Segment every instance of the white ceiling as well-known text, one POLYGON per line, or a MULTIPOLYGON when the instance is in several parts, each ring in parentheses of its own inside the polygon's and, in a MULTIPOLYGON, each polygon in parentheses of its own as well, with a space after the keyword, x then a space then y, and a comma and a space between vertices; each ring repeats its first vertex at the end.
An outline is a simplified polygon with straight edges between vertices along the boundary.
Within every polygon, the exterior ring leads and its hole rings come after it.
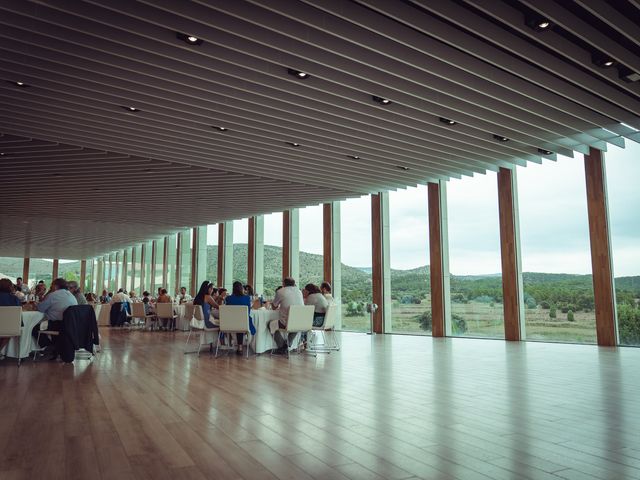
POLYGON ((640 82, 621 79, 619 73, 640 72, 640 11, 636 2, 491 0, 410 1, 372 0, 138 1, 7 1, 0 3, 0 156, 3 167, 0 189, 10 201, 0 214, 0 255, 72 258, 91 257, 184 228, 469 174, 588 150, 589 146, 606 149, 608 143, 623 146, 625 139, 640 141, 640 82), (525 24, 525 14, 549 18, 552 27, 538 32, 525 24), (615 60, 613 68, 602 68, 591 61, 594 53, 615 60), (177 32, 198 36, 203 44, 191 46, 176 37, 177 32), (286 70, 306 71, 311 77, 301 80, 286 70), (387 106, 372 101, 373 95, 392 100, 387 106))

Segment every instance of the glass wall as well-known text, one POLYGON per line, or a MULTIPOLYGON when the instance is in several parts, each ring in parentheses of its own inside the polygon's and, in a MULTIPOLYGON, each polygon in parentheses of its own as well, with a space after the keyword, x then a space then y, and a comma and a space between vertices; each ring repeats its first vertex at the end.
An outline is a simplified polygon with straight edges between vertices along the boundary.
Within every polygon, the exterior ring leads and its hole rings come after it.
POLYGON ((170 296, 174 296, 176 292, 176 268, 177 246, 177 234, 173 234, 166 237, 165 239, 167 251, 166 280, 165 285, 170 296))
MULTIPOLYGON (((14 283, 18 277, 22 277, 24 262, 24 258, 10 257, 0 257, 0 278, 7 278, 14 283)), ((38 268, 41 261, 33 258, 30 262, 30 277, 34 276, 35 279, 34 273, 39 270, 38 268)), ((51 275, 52 265, 49 269, 49 278, 51 275)), ((24 279, 23 279, 23 281, 29 281, 24 279)))
POLYGON ((504 338, 504 318, 502 300, 501 252, 500 248, 497 173, 488 171, 487 174, 450 180, 447 185, 448 225, 451 298, 451 323, 453 336, 491 337, 504 338))
POLYGON ((640 191, 637 185, 637 180, 640 176, 640 144, 628 141, 626 149, 610 146, 609 151, 605 154, 611 241, 615 282, 619 336, 621 344, 640 346, 640 223, 639 219, 640 201, 640 191))
POLYGON ((282 260, 283 238, 283 212, 275 212, 264 216, 264 296, 269 299, 273 298, 276 288, 282 284, 282 260))
POLYGON ((518 181, 525 312, 526 336, 528 340, 536 340, 590 343, 596 343, 595 319, 584 166, 582 154, 575 158, 559 157, 557 162, 546 161, 542 164, 529 164, 525 167, 518 167, 518 181))
POLYGON ((240 280, 244 285, 247 281, 248 269, 248 219, 233 220, 233 281, 240 280))
POLYGON ((144 276, 144 282, 142 288, 143 290, 147 290, 152 296, 156 296, 156 291, 152 287, 151 267, 152 263, 152 241, 145 242, 144 276))
POLYGON ((391 321, 386 322, 387 332, 400 333, 431 334, 431 308, 429 280, 429 250, 427 186, 419 186, 415 188, 410 188, 389 193, 389 210, 390 250, 392 316, 391 321))
POLYGON ((370 331, 370 318, 365 306, 372 301, 372 284, 371 280, 372 264, 371 237, 371 196, 365 196, 360 198, 341 201, 340 211, 341 221, 340 227, 341 237, 342 309, 342 330, 357 331, 370 331))
MULTIPOLYGON (((164 238, 159 238, 161 239, 156 240, 156 246, 155 269, 155 276, 154 281, 156 290, 161 287, 166 289, 166 285, 163 281, 164 254, 164 238)), ((169 290, 168 293, 171 297, 172 294, 169 290)))
POLYGON ((299 262, 300 270, 300 278, 296 280, 301 288, 308 283, 313 283, 319 285, 323 280, 323 205, 314 205, 299 210, 299 244, 300 258, 299 262))
POLYGON ((207 225, 207 260, 206 275, 207 279, 215 285, 217 285, 218 255, 218 237, 219 233, 218 224, 214 224, 212 225, 207 225))
POLYGON ((133 255, 132 248, 128 248, 125 250, 126 254, 126 278, 125 287, 127 290, 131 290, 136 291, 133 287, 133 255))
POLYGON ((179 289, 184 286, 189 291, 191 280, 191 256, 193 241, 193 229, 190 228, 182 231, 181 236, 181 245, 180 252, 177 254, 181 255, 181 263, 180 284, 175 287, 179 289))

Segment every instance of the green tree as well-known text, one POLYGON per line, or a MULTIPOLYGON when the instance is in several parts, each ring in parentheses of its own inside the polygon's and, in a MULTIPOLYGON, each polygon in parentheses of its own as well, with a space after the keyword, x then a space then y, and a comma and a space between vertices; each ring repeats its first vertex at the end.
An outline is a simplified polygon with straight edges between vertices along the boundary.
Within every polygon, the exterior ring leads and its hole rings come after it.
POLYGON ((621 344, 630 345, 640 345, 640 309, 627 304, 618 304, 617 307, 619 332, 621 344))
POLYGON ((575 320, 574 316, 574 312, 571 310, 570 309, 567 313, 567 320, 570 322, 574 322, 575 320))
POLYGON ((432 316, 431 311, 425 311, 420 315, 416 317, 417 320, 420 326, 423 330, 431 331, 432 329, 432 316))
POLYGON ((556 319, 557 316, 556 309, 555 305, 551 305, 549 311, 549 318, 552 319, 556 319))

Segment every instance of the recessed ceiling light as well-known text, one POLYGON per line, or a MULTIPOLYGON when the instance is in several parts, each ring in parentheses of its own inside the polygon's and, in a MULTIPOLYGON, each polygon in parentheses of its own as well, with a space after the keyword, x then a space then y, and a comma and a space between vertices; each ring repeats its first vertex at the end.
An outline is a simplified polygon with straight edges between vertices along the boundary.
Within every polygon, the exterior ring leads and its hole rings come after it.
POLYGON ((526 16, 525 21, 526 25, 533 29, 537 31, 543 31, 549 29, 551 25, 550 19, 538 15, 532 14, 526 16))
POLYGON ((121 108, 122 108, 129 112, 133 113, 141 111, 137 108, 132 106, 121 106, 121 108))
POLYGON ((356 155, 347 155, 347 157, 353 159, 357 160, 361 158, 360 156, 356 155))
POLYGON ((611 67, 615 65, 615 60, 608 56, 602 53, 592 53, 592 62, 596 65, 602 68, 607 68, 611 67))
POLYGON ((392 103, 389 99, 373 95, 372 96, 372 100, 383 105, 388 105, 392 103))
POLYGON ((289 68, 287 70, 289 74, 296 77, 297 78, 302 79, 306 79, 310 77, 308 73, 289 68))
POLYGON ((501 142, 506 142, 510 140, 508 138, 503 136, 493 134, 493 138, 501 142))
POLYGON ((554 153, 551 151, 540 148, 538 148, 538 153, 540 153, 542 155, 551 155, 554 153))
POLYGON ((203 40, 195 36, 191 35, 184 34, 179 32, 176 32, 176 37, 189 45, 201 45, 203 42, 203 40))
POLYGON ((443 117, 440 117, 439 120, 443 123, 447 124, 448 125, 455 125, 457 122, 454 121, 443 117))
POLYGON ((219 131, 223 132, 229 130, 225 127, 219 126, 213 126, 211 127, 219 131))
POLYGON ((401 170, 405 171, 409 170, 409 168, 405 166, 399 166, 399 165, 395 167, 401 170))
POLYGON ((300 147, 300 144, 296 142, 284 142, 287 144, 293 147, 300 147))

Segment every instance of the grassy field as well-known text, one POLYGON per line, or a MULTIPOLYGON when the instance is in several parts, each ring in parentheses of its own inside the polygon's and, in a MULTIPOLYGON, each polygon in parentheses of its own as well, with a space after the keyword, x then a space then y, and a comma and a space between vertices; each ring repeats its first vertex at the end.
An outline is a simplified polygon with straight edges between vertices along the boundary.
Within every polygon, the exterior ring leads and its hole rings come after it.
MULTIPOLYGON (((557 310, 557 319, 549 319, 549 310, 537 309, 525 309, 526 335, 528 340, 535 340, 586 343, 596 343, 595 312, 578 312, 574 314, 575 321, 571 322, 567 321, 567 315, 557 310)), ((465 320, 467 330, 459 336, 497 338, 504 338, 502 305, 473 302, 465 303, 452 303, 452 313, 460 315, 465 320)), ((431 308, 430 302, 424 300, 422 304, 401 304, 395 303, 392 307, 392 318, 391 333, 401 333, 425 335, 430 335, 431 331, 426 331, 421 328, 417 319, 423 312, 431 308)), ((369 315, 356 317, 343 317, 343 330, 358 331, 369 331, 369 315)))

